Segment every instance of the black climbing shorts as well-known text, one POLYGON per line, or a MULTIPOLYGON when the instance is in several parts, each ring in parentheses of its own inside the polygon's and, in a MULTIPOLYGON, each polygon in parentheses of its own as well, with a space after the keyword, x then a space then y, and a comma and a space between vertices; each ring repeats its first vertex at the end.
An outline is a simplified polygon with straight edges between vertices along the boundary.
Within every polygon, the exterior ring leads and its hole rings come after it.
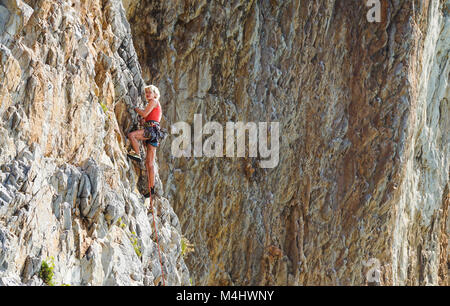
POLYGON ((154 121, 150 121, 145 123, 144 128, 144 137, 149 139, 145 141, 146 144, 150 144, 155 147, 158 147, 159 145, 160 140, 164 139, 166 135, 165 136, 165 132, 161 131, 160 127, 158 122, 154 121))

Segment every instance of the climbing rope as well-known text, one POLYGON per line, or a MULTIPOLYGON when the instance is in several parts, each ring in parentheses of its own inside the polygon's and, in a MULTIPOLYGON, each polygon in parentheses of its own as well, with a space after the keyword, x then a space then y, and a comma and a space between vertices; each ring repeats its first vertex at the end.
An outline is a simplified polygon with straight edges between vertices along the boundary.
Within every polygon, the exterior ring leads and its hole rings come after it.
POLYGON ((161 269, 163 284, 164 287, 165 285, 164 273, 163 269, 162 260, 160 250, 158 237, 156 228, 155 217, 154 218, 155 212, 153 206, 153 197, 154 196, 150 195, 150 203, 152 212, 154 229, 155 231, 157 246, 158 248, 159 258, 161 269))

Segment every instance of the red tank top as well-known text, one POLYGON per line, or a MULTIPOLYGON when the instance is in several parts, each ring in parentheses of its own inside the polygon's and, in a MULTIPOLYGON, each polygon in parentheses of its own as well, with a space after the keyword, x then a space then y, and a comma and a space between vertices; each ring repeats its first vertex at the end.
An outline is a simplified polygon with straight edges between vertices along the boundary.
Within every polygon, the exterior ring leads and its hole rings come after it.
POLYGON ((155 121, 159 123, 161 119, 162 112, 161 111, 161 106, 159 102, 158 102, 156 107, 154 108, 153 109, 145 119, 146 122, 151 121, 155 121))

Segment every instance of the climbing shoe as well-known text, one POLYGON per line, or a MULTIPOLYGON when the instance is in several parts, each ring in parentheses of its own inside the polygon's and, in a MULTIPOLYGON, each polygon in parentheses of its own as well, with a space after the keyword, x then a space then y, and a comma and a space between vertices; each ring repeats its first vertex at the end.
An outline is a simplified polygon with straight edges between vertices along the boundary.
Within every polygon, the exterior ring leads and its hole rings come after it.
POLYGON ((137 154, 133 153, 128 153, 127 156, 133 160, 138 161, 136 162, 140 162, 142 161, 141 157, 137 154))
POLYGON ((145 194, 143 194, 145 198, 149 198, 149 197, 154 195, 155 194, 154 187, 151 187, 150 192, 149 192, 145 194))

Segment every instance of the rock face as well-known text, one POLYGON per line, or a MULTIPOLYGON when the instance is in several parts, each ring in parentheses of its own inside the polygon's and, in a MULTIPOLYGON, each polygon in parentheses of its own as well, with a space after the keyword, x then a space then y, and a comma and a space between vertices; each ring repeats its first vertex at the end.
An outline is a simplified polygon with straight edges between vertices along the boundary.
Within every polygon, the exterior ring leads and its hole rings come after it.
POLYGON ((24 0, 0 0, 0 285, 43 285, 38 275, 43 263, 54 264, 54 284, 89 285, 156 285, 162 280, 151 217, 155 214, 167 285, 188 285, 190 274, 195 285, 353 285, 372 284, 395 285, 448 285, 449 186, 450 129, 449 98, 449 0, 380 0, 380 22, 369 22, 366 1, 340 0, 320 1, 92 0, 88 1, 24 0), (239 158, 173 157, 170 136, 158 150, 155 211, 150 211, 144 197, 146 177, 142 165, 133 164, 125 158, 126 134, 136 127, 137 118, 132 107, 142 106, 144 81, 157 85, 162 92, 163 128, 180 121, 192 124, 195 114, 201 114, 204 122, 280 122, 279 163, 273 168, 261 168, 260 158, 239 158), (181 237, 182 232, 195 247, 184 263, 181 237))
MULTIPOLYGON (((158 196, 154 201, 155 211, 148 211, 149 204, 137 189, 144 173, 139 165, 134 165, 125 157, 126 134, 135 127, 136 115, 132 109, 136 106, 142 107, 143 82, 140 66, 133 45, 130 28, 122 2, 118 0, 95 1, 3 0, 0 4, 0 258, 0 284, 8 285, 29 284, 38 285, 43 283, 38 276, 43 261, 54 264, 54 283, 77 285, 156 285, 161 282, 161 271, 151 215, 155 214, 166 283, 170 285, 189 285, 189 273, 182 257, 180 224, 167 199, 158 196)), ((161 190, 161 182, 157 176, 157 187, 161 190)))
POLYGON ((170 141, 166 141, 158 152, 165 193, 180 218, 183 231, 196 248, 187 261, 194 283, 202 285, 314 285, 340 285, 376 283, 387 285, 448 284, 449 184, 449 141, 450 129, 448 77, 449 73, 449 0, 381 1, 380 22, 369 23, 367 17, 370 8, 362 1, 189 1, 129 0, 124 3, 145 80, 158 86, 162 91, 163 125, 169 126, 179 121, 193 122, 194 114, 202 114, 204 121, 281 122, 279 165, 271 170, 259 167, 258 158, 172 158, 170 141))

